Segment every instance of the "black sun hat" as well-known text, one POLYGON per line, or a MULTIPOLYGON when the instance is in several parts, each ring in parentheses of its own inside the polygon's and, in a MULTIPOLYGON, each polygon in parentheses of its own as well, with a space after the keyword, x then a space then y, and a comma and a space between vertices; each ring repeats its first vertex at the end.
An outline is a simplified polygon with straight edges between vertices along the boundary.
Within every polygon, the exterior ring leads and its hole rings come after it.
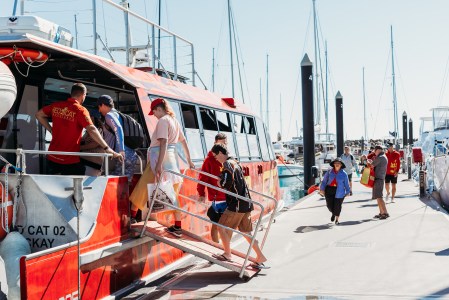
POLYGON ((346 167, 344 163, 341 158, 338 157, 336 158, 330 162, 330 166, 333 167, 334 167, 334 163, 336 162, 340 162, 341 164, 341 169, 344 169, 346 167))

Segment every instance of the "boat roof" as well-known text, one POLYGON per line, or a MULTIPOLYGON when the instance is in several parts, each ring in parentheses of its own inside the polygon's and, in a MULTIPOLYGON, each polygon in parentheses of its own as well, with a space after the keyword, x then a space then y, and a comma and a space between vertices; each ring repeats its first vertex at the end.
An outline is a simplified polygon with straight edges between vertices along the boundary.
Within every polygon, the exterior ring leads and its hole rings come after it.
POLYGON ((224 101, 221 95, 190 85, 159 76, 159 75, 143 71, 116 63, 109 59, 49 41, 27 33, 22 35, 6 35, 0 36, 0 47, 10 46, 11 47, 16 46, 22 48, 27 48, 39 50, 46 53, 50 56, 49 60, 55 60, 59 58, 68 58, 67 56, 78 58, 92 63, 113 74, 131 86, 137 89, 144 89, 148 94, 191 102, 220 109, 237 111, 242 113, 254 115, 247 105, 235 100, 235 107, 231 106, 224 101))

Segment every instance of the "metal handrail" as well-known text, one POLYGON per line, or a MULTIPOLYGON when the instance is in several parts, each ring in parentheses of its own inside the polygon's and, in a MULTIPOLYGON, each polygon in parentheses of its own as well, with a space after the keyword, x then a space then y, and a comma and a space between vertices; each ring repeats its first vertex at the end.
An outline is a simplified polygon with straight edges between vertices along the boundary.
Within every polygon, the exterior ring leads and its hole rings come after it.
MULTIPOLYGON (((247 189, 251 192, 261 196, 269 200, 273 201, 275 206, 273 212, 271 214, 268 226, 261 244, 260 248, 263 249, 264 244, 271 226, 273 222, 275 216, 274 212, 278 211, 277 210, 278 205, 278 201, 273 197, 254 190, 249 188, 247 189)), ((194 169, 190 169, 192 170, 200 174, 201 174, 205 175, 214 179, 220 180, 221 178, 215 175, 199 170, 195 169, 194 169)))
MULTIPOLYGON (((230 230, 236 233, 247 237, 251 239, 251 241, 243 264, 240 272, 239 277, 241 278, 246 267, 256 236, 258 230, 256 229, 253 236, 243 233, 237 230, 212 221, 203 217, 183 209, 157 199, 157 196, 163 173, 170 173, 179 176, 197 183, 199 183, 216 190, 232 196, 241 200, 260 206, 262 213, 264 209, 263 205, 250 199, 231 192, 226 190, 222 188, 217 187, 201 181, 195 178, 185 175, 181 173, 170 170, 163 170, 156 185, 155 193, 151 199, 150 198, 149 209, 142 228, 140 235, 141 238, 144 233, 145 229, 153 207, 154 201, 157 201, 174 209, 190 215, 197 218, 202 220, 216 225, 225 229, 230 230)), ((261 212, 257 222, 256 228, 259 228, 263 215, 261 212)))
MULTIPOLYGON (((53 151, 31 150, 26 150, 20 148, 16 149, 0 149, 0 153, 14 153, 20 157, 20 167, 25 174, 26 172, 26 167, 25 154, 34 154, 45 155, 49 154, 60 155, 82 156, 99 157, 103 157, 105 165, 105 176, 109 176, 108 165, 108 161, 107 157, 111 157, 114 155, 107 153, 100 153, 78 152, 73 152, 53 151)), ((124 166, 125 164, 123 160, 122 167, 122 172, 124 175, 124 166)))

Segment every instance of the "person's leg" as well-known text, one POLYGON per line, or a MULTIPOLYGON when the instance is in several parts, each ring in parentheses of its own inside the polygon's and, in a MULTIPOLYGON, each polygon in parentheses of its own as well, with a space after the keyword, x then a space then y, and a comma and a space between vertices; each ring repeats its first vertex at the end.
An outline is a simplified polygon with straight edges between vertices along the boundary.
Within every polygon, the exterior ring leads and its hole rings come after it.
POLYGON ((338 222, 342 207, 342 205, 344 198, 335 198, 334 213, 333 213, 335 216, 335 223, 339 223, 338 222))
POLYGON ((397 177, 395 177, 393 181, 392 179, 392 183, 391 198, 391 202, 394 202, 394 199, 396 192, 397 177))
POLYGON ((212 224, 211 231, 211 237, 214 242, 219 243, 220 241, 218 230, 218 226, 214 224, 212 224))
MULTIPOLYGON (((244 214, 238 227, 241 232, 250 235, 252 234, 253 228, 251 220, 251 213, 249 212, 244 214)), ((254 240, 252 247, 256 254, 256 262, 260 264, 266 262, 267 260, 259 246, 258 240, 254 240)), ((251 238, 244 236, 248 243, 251 243, 251 238)))
POLYGON ((352 182, 352 173, 348 175, 349 184, 350 188, 350 195, 354 194, 352 192, 353 183, 352 182))
MULTIPOLYGON (((177 210, 176 209, 174 214, 175 216, 175 226, 180 227, 181 227, 181 212, 177 210)), ((177 183, 173 185, 173 186, 178 203, 179 205, 179 193, 181 185, 180 183, 177 183)))
POLYGON ((390 180, 389 182, 387 178, 385 182, 386 195, 386 199, 385 199, 387 202, 390 195, 390 180))
MULTIPOLYGON (((223 255, 226 259, 231 260, 232 258, 230 243, 232 237, 233 231, 227 229, 222 227, 218 227, 218 232, 219 232, 224 251, 223 255)), ((220 218, 219 223, 224 226, 231 228, 236 228, 240 222, 242 214, 237 213, 226 210, 220 218)))

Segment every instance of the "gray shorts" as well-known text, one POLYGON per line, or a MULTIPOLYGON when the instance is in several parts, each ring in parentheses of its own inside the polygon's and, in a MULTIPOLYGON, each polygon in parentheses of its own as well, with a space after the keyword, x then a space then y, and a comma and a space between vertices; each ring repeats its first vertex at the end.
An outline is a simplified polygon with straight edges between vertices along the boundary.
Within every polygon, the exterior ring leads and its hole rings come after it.
POLYGON ((374 185, 372 191, 372 199, 374 199, 383 198, 384 180, 382 179, 375 179, 374 185))

